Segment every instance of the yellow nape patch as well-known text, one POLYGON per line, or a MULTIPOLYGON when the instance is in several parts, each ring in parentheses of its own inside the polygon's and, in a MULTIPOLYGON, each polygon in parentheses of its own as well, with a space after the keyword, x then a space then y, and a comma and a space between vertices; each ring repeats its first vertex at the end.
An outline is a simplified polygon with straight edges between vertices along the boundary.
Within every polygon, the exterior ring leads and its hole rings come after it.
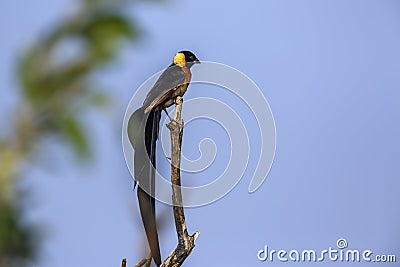
POLYGON ((174 64, 182 66, 186 63, 185 56, 183 53, 177 53, 174 58, 173 61, 174 64))

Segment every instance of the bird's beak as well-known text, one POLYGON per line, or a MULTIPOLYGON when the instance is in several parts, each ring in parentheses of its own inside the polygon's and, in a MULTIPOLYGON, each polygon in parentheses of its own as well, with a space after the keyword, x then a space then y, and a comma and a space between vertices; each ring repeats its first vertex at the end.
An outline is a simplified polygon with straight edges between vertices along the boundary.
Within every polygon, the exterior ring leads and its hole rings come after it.
POLYGON ((201 64, 201 62, 197 59, 193 62, 196 64, 201 64))

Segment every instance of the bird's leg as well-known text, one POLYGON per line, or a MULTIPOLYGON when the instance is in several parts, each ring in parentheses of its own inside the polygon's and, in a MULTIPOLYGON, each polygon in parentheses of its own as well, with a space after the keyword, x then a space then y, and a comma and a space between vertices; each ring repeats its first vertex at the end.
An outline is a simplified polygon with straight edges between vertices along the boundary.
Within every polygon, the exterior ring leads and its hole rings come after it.
POLYGON ((163 109, 166 114, 170 120, 171 122, 175 120, 170 116, 165 107, 163 107, 163 109))
POLYGON ((167 124, 166 123, 167 128, 171 130, 175 128, 180 128, 178 129, 182 130, 184 123, 182 119, 181 118, 181 122, 179 122, 174 118, 176 117, 181 117, 181 113, 182 97, 180 96, 178 96, 174 99, 173 100, 176 106, 175 113, 175 117, 173 118, 169 118, 171 119, 171 122, 167 124), (180 107, 177 109, 178 105, 180 107), (178 116, 176 115, 179 114, 178 116))
POLYGON ((177 122, 175 119, 170 116, 165 107, 163 107, 164 112, 165 112, 169 119, 171 123, 177 123, 182 128, 184 123, 183 120, 183 118, 181 122, 182 123, 177 122))

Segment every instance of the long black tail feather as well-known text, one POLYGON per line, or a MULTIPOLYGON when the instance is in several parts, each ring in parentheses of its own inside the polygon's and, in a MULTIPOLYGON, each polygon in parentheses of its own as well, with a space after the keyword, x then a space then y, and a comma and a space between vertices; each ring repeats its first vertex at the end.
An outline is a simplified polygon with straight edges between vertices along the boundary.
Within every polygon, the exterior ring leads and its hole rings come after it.
POLYGON ((138 191, 137 191, 140 210, 143 223, 150 248, 153 259, 157 266, 161 265, 161 257, 159 245, 158 234, 156 225, 155 204, 154 196, 155 192, 156 144, 158 136, 159 123, 162 111, 154 110, 147 114, 144 113, 144 108, 140 108, 132 114, 128 124, 128 136, 135 151, 134 158, 134 171, 135 181, 139 183, 138 191), (146 193, 150 191, 150 195, 146 193))

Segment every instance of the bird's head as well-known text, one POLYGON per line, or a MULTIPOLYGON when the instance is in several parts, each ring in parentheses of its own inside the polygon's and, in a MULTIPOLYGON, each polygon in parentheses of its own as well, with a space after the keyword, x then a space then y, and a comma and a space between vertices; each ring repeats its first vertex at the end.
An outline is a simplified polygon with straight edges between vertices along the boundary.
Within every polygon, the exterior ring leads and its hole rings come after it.
POLYGON ((180 51, 175 55, 173 60, 173 64, 177 65, 182 66, 186 64, 189 68, 194 64, 199 64, 200 62, 197 58, 192 52, 188 51, 180 51))

